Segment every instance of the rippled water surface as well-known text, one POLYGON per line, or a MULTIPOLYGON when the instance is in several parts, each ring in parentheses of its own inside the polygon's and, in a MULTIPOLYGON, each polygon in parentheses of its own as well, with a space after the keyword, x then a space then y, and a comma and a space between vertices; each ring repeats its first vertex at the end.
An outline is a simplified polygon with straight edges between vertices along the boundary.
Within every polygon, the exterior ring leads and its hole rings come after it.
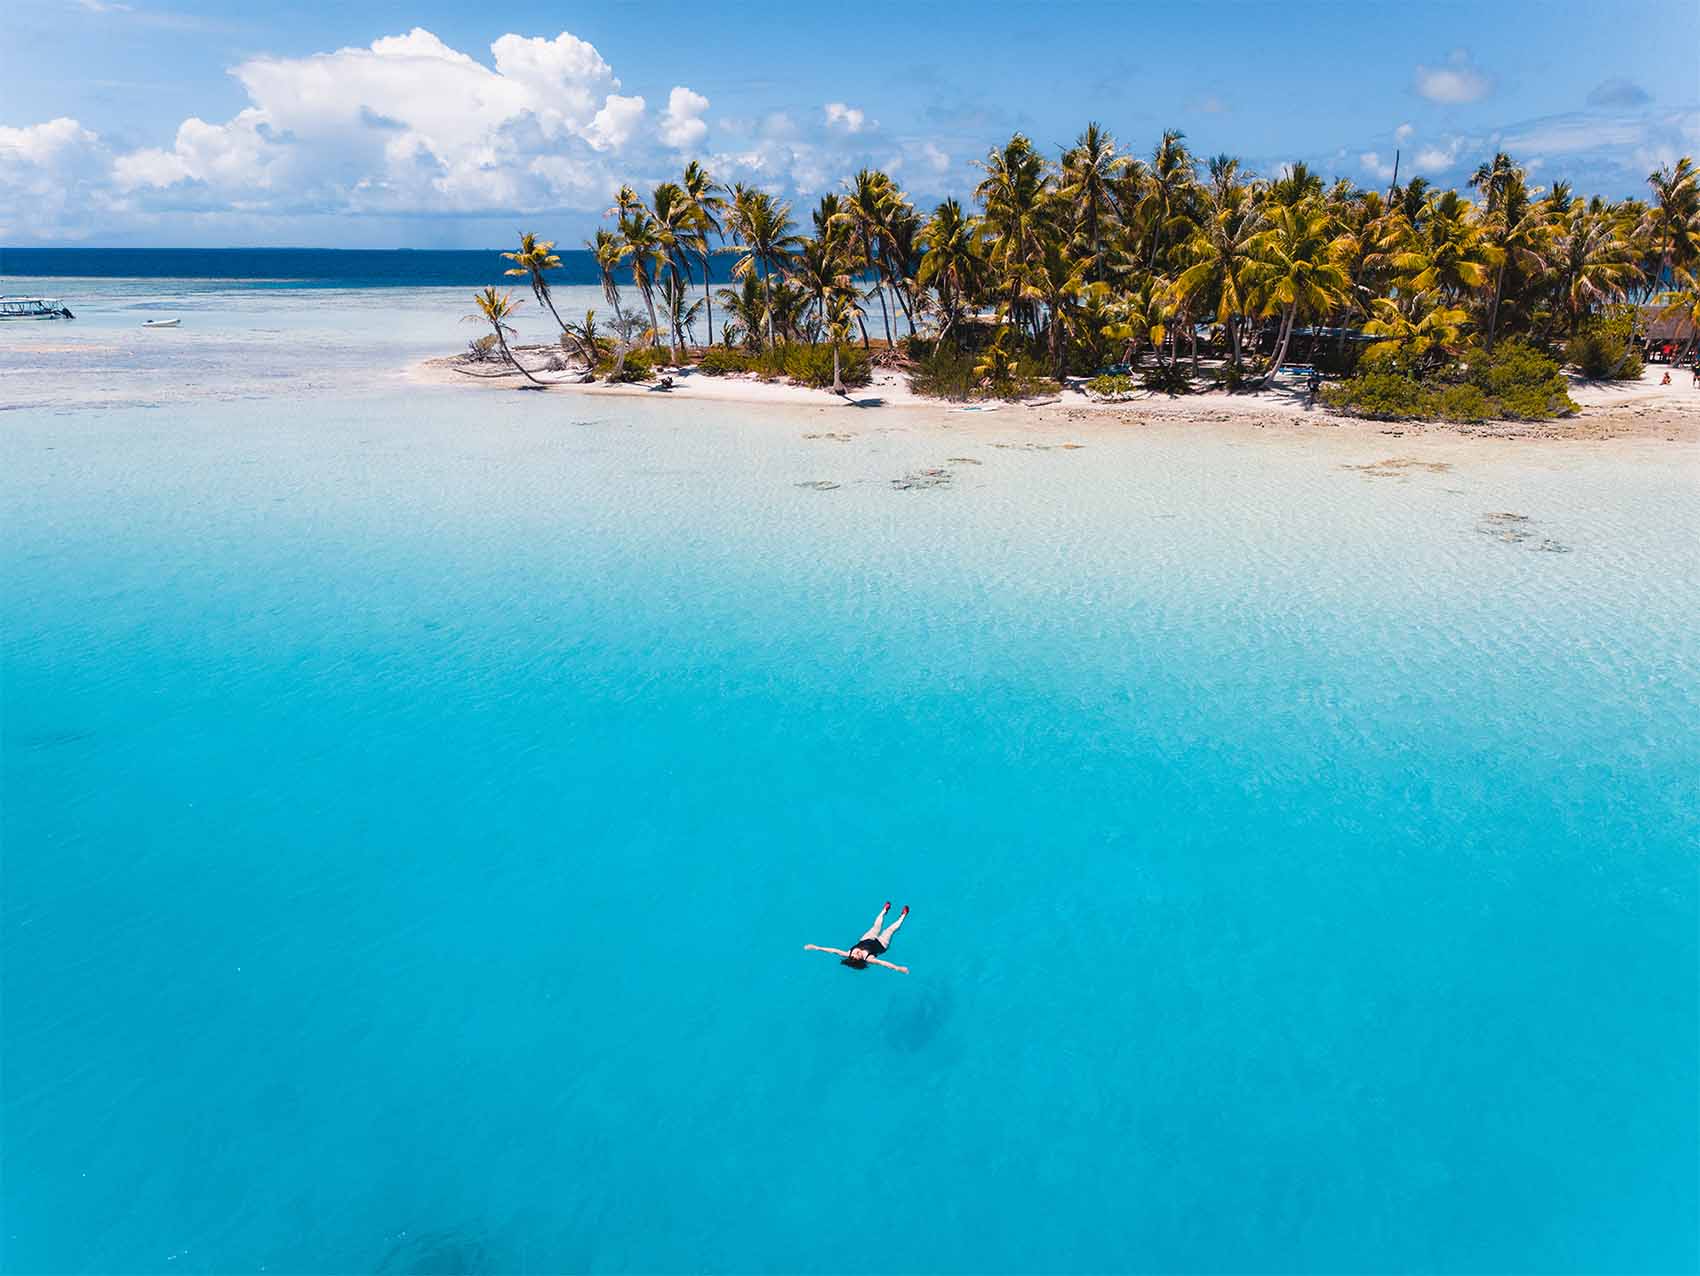
POLYGON ((973 418, 507 394, 408 384, 400 367, 467 338, 460 292, 291 296, 59 281, 80 320, 1 337, 0 495, 4 500, 4 1266, 11 1271, 1682 1271, 1695 1267, 1700 1073, 1695 836, 1700 823, 1700 592, 1691 453, 1485 443, 1445 469, 1386 464, 1398 442, 1157 428, 989 430, 973 418), (801 944, 848 945, 887 897, 915 909, 892 950, 914 973, 850 972, 801 944), (145 343, 134 325, 170 300, 186 323, 145 343))

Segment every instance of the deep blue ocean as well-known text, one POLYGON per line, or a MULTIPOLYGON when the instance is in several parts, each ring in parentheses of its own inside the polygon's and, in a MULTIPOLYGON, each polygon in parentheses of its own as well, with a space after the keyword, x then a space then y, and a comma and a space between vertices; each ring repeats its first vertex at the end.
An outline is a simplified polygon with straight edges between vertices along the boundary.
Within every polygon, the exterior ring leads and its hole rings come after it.
POLYGON ((0 1266, 9 1272, 1689 1272, 1700 1266, 1700 561, 1693 448, 1055 420, 499 392, 410 380, 408 362, 464 343, 465 286, 270 290, 89 277, 24 282, 65 296, 80 318, 0 331, 0 757, 3 792, 0 1266), (913 973, 851 972, 802 945, 849 946, 887 898, 914 908, 890 953, 913 973), (143 332, 151 313, 182 315, 181 329, 143 332))
MULTIPOLYGON (((0 286, 12 291, 6 276, 148 280, 216 280, 221 288, 266 287, 362 289, 467 286, 526 287, 526 281, 505 277, 504 271, 512 265, 500 256, 515 246, 505 245, 484 251, 404 250, 345 250, 274 248, 90 248, 0 247, 0 286)), ((562 244, 557 251, 563 267, 548 274, 551 282, 560 286, 597 284, 597 269, 591 253, 562 244)), ((724 254, 710 259, 714 283, 728 282, 733 258, 724 254)))

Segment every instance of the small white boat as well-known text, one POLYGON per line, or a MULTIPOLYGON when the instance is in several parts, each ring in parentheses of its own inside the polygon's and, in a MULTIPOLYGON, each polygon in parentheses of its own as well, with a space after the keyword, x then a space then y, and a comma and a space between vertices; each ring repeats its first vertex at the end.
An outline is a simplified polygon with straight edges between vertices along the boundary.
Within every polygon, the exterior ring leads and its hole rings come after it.
POLYGON ((181 320, 176 318, 169 319, 149 320, 144 322, 142 326, 149 329, 172 328, 180 326, 181 320))
POLYGON ((54 298, 7 296, 0 296, 0 320, 23 319, 69 319, 74 317, 61 300, 54 298))

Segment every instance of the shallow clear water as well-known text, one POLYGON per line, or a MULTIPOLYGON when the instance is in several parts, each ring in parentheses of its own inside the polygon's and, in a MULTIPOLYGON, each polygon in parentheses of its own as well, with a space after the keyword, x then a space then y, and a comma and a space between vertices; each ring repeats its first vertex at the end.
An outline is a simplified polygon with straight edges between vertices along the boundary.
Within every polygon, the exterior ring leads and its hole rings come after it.
POLYGON ((775 410, 408 386, 397 367, 464 338, 455 294, 252 299, 207 289, 178 346, 141 345, 121 319, 13 336, 0 355, 0 488, 4 503, 4 1267, 17 1271, 1247 1271, 1680 1271, 1697 1265, 1700 598, 1692 454, 1562 445, 1531 453, 1488 442, 1449 472, 1352 470, 1403 445, 1150 428, 1068 434, 924 415, 775 410), (914 973, 849 972, 801 944, 847 945, 888 897, 915 908, 892 951, 914 973), (950 486, 897 491, 890 480, 943 464, 950 486))

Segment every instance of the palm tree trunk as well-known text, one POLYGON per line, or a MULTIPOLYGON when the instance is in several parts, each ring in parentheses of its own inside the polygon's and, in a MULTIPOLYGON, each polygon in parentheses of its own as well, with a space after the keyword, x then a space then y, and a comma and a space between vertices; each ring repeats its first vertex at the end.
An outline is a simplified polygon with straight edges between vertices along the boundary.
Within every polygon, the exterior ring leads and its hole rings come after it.
POLYGON ((832 342, 833 350, 833 379, 832 394, 842 396, 846 395, 846 389, 842 381, 839 344, 834 335, 832 342))
POLYGON ((1230 315, 1227 320, 1230 338, 1232 365, 1237 372, 1241 366, 1241 343, 1238 316, 1230 315))
POLYGON ((713 344, 714 334, 712 303, 712 295, 709 274, 710 270, 708 253, 705 251, 700 254, 704 271, 704 287, 707 321, 708 340, 704 343, 705 347, 713 344))
POLYGON ((879 274, 876 272, 875 287, 881 303, 882 313, 886 337, 889 346, 893 345, 892 331, 889 311, 887 306, 884 289, 879 274))
POLYGON ((1484 346, 1484 351, 1490 354, 1494 346, 1498 310, 1501 303, 1503 279, 1507 262, 1503 259, 1497 273, 1484 346))
POLYGON ((764 255, 761 259, 763 281, 765 297, 764 314, 764 324, 766 331, 768 350, 775 349, 772 300, 771 281, 767 259, 764 255))
POLYGON ((532 374, 521 365, 508 348, 500 324, 493 325, 505 358, 517 369, 534 385, 543 388, 544 384, 536 379, 532 374))
POLYGON ((551 293, 547 286, 538 290, 538 296, 547 306, 563 332, 566 331, 567 326, 561 319, 553 304, 551 293))
POLYGON ((1265 372, 1260 383, 1266 385, 1280 367, 1285 358, 1296 316, 1296 305, 1289 307, 1284 318, 1280 337, 1269 367, 1265 372))
POLYGON ((652 290, 647 281, 639 279, 637 282, 645 302, 650 322, 650 341, 653 348, 659 348, 659 328, 658 319, 654 304, 652 290))
POLYGON ((863 314, 858 309, 857 313, 857 322, 861 333, 864 351, 870 350, 870 342, 863 314))

